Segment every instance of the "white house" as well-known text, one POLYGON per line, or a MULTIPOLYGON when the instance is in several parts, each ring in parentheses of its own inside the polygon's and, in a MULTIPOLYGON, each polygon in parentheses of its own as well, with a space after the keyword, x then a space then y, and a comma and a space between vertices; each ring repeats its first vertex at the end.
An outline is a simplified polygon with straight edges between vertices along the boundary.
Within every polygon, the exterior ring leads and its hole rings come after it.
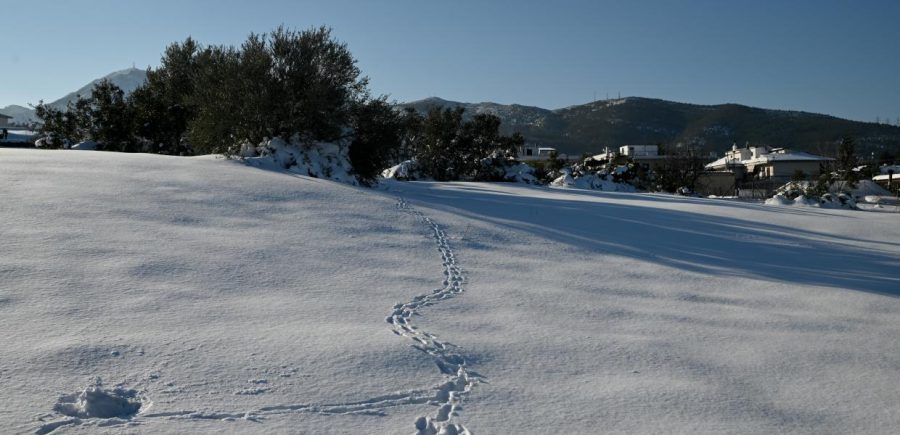
POLYGON ((619 148, 619 153, 622 155, 628 156, 632 158, 647 157, 659 157, 659 150, 657 145, 624 145, 619 148))
POLYGON ((883 187, 884 187, 893 193, 897 191, 897 186, 900 185, 900 165, 884 165, 879 168, 879 174, 874 176, 872 180, 883 187))
POLYGON ((800 171, 809 176, 819 175, 820 164, 834 160, 834 159, 802 152, 796 152, 783 148, 751 147, 739 148, 735 144, 731 151, 726 152, 725 156, 705 166, 708 171, 732 171, 737 179, 753 178, 758 179, 771 179, 788 181, 796 172, 800 171))
POLYGON ((13 117, 0 113, 0 128, 5 128, 10 126, 10 121, 13 117))
MULTIPOLYGON (((558 150, 556 148, 550 147, 542 147, 530 144, 525 144, 518 149, 518 159, 522 161, 532 161, 549 159, 551 153, 558 150)), ((560 158, 566 158, 566 155, 559 155, 560 158)))

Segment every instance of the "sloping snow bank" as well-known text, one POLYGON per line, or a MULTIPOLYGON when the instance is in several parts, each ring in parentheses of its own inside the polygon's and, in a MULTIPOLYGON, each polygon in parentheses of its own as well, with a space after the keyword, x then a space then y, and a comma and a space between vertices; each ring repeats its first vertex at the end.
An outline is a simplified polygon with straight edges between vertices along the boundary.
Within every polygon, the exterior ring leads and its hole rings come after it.
POLYGON ((611 180, 606 175, 594 173, 582 173, 573 175, 572 170, 564 167, 562 175, 551 182, 551 186, 565 188, 571 188, 608 191, 625 192, 636 192, 637 190, 633 185, 625 183, 618 183, 611 180))
POLYGON ((255 146, 248 144, 241 145, 239 155, 252 165, 257 166, 272 166, 302 175, 331 180, 353 185, 358 185, 359 181, 352 173, 352 167, 349 157, 349 145, 342 143, 317 142, 305 143, 295 139, 288 142, 280 138, 274 138, 255 146))
MULTIPOLYGON (((535 169, 527 164, 519 162, 502 162, 497 159, 488 158, 481 161, 487 173, 491 174, 492 178, 510 182, 529 184, 541 184, 535 174, 535 169)), ((420 169, 415 159, 404 161, 381 172, 382 177, 386 179, 407 180, 428 180, 431 178, 424 175, 420 169)))
POLYGON ((852 195, 857 199, 864 198, 867 196, 891 196, 891 192, 871 180, 860 180, 857 184, 855 188, 851 190, 852 195))

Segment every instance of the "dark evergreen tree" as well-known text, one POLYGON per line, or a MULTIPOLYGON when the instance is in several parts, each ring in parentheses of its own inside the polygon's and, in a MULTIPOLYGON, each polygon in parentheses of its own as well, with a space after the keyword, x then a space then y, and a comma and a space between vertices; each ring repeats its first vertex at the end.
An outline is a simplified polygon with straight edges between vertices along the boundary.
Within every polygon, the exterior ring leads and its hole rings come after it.
POLYGON ((96 142, 102 145, 103 149, 130 152, 140 151, 136 144, 133 132, 133 112, 131 106, 126 101, 123 90, 107 80, 103 80, 95 85, 89 100, 79 100, 80 104, 84 105, 85 114, 82 119, 88 130, 88 136, 96 142))
POLYGON ((414 108, 407 108, 400 114, 401 136, 400 147, 398 151, 397 162, 412 159, 418 155, 422 139, 422 134, 424 126, 424 119, 414 108))
POLYGON ((835 162, 835 173, 837 180, 847 183, 852 189, 859 180, 859 175, 854 169, 860 164, 855 153, 855 143, 852 138, 846 137, 842 139, 838 149, 837 158, 835 162))
POLYGON ((194 75, 196 71, 195 64, 197 54, 200 49, 199 43, 188 37, 183 43, 174 43, 165 50, 159 68, 148 70, 146 83, 134 91, 130 97, 134 110, 137 134, 149 143, 149 151, 165 154, 190 154, 192 151, 186 139, 189 124, 196 115, 196 110, 191 103, 195 82, 194 75))
POLYGON ((422 123, 422 130, 420 135, 417 153, 417 161, 422 171, 436 180, 443 181, 459 179, 463 159, 461 153, 457 152, 457 146, 460 140, 460 134, 462 129, 464 108, 448 109, 434 108, 428 112, 422 123))
POLYGON ((356 106, 352 115, 352 127, 354 132, 349 151, 349 157, 354 171, 362 183, 369 184, 375 180, 383 169, 396 159, 396 153, 400 146, 402 138, 402 118, 383 98, 378 98, 356 106))
POLYGON ((330 29, 324 27, 299 32, 280 27, 269 36, 269 50, 272 60, 271 71, 274 90, 277 96, 273 109, 274 132, 286 138, 298 133, 305 140, 335 141, 343 137, 345 127, 349 125, 353 106, 367 99, 367 79, 362 77, 346 44, 339 43, 332 38, 330 29))
POLYGON ((188 125, 187 135, 188 141, 196 154, 224 153, 229 155, 239 143, 249 139, 236 134, 248 122, 240 118, 245 97, 240 86, 241 74, 239 53, 232 47, 217 46, 203 48, 197 55, 194 61, 194 79, 196 83, 188 101, 195 113, 188 125))
POLYGON ((561 159, 558 152, 555 149, 550 151, 546 165, 546 169, 552 173, 555 174, 562 170, 565 165, 565 160, 561 159))
MULTIPOLYGON (((62 111, 39 104, 38 113, 45 121, 42 130, 56 147, 92 138, 110 150, 129 151, 142 150, 166 154, 233 153, 244 143, 257 144, 268 138, 279 136, 288 141, 298 138, 303 142, 342 142, 350 144, 350 155, 360 180, 370 183, 388 163, 398 157, 397 149, 402 144, 417 149, 421 130, 421 119, 398 115, 383 98, 371 98, 367 89, 367 79, 362 76, 346 45, 335 40, 325 26, 300 32, 281 27, 270 34, 251 34, 239 48, 228 46, 202 46, 190 38, 166 48, 158 68, 147 71, 147 81, 126 99, 123 92, 108 82, 100 82, 89 99, 79 98, 62 111)), ((473 134, 471 143, 481 145, 480 136, 473 134)), ((442 166, 455 174, 453 164, 442 166)))

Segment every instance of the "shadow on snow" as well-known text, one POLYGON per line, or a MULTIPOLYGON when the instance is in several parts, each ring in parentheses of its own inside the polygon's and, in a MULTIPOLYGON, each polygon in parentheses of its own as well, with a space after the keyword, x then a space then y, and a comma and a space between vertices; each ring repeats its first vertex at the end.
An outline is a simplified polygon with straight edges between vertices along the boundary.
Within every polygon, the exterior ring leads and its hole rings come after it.
MULTIPOLYGON (((763 279, 781 282, 842 288, 896 296, 900 296, 900 257, 897 253, 900 243, 872 241, 749 220, 640 205, 637 201, 668 202, 706 206, 711 205, 841 219, 852 225, 857 217, 836 215, 815 209, 772 208, 764 205, 721 200, 671 197, 644 194, 583 192, 566 190, 566 194, 595 196, 604 195, 618 203, 581 201, 571 199, 522 196, 495 191, 475 184, 456 184, 450 189, 431 183, 396 184, 397 191, 410 191, 410 197, 425 206, 528 233, 600 254, 618 255, 703 274, 763 279), (854 241, 871 247, 853 246, 854 241)), ((527 187, 544 192, 545 188, 527 187)))

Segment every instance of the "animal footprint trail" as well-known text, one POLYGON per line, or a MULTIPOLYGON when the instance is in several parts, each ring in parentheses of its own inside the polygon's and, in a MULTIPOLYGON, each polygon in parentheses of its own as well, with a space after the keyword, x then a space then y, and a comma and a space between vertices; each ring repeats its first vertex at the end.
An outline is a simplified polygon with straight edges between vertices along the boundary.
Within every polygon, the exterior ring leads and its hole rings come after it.
POLYGON ((431 219, 413 208, 401 198, 396 207, 401 211, 414 215, 430 229, 442 259, 442 286, 427 293, 413 297, 409 302, 395 304, 386 320, 395 334, 412 340, 414 348, 431 356, 445 377, 441 383, 430 389, 408 390, 404 392, 396 392, 355 402, 329 403, 278 404, 245 411, 180 410, 155 412, 151 408, 151 402, 132 417, 106 419, 77 416, 41 424, 34 433, 47 434, 63 426, 77 426, 98 427, 139 425, 144 421, 156 419, 173 419, 234 421, 239 420, 260 421, 272 416, 296 413, 310 413, 340 415, 364 414, 373 415, 384 415, 384 410, 392 407, 429 404, 438 407, 434 415, 418 417, 414 423, 417 435, 472 435, 470 431, 458 421, 463 399, 483 378, 476 373, 467 371, 466 360, 456 345, 439 339, 437 335, 422 330, 413 323, 413 316, 419 315, 419 310, 456 296, 464 291, 465 276, 457 264, 456 259, 445 232, 431 219))
POLYGON ((419 211, 412 208, 402 197, 398 202, 397 207, 400 211, 412 214, 428 226, 436 243, 442 259, 443 275, 442 287, 433 290, 429 293, 414 297, 410 302, 395 304, 392 314, 385 319, 391 325, 394 333, 412 339, 415 343, 413 347, 432 356, 442 373, 449 378, 437 387, 434 397, 429 403, 438 406, 438 411, 432 416, 421 416, 414 423, 418 434, 470 434, 469 430, 459 423, 455 422, 461 409, 462 400, 478 382, 478 377, 467 371, 465 357, 457 351, 456 345, 439 340, 436 335, 423 331, 413 324, 412 317, 419 314, 418 310, 451 298, 463 292, 465 277, 458 265, 446 234, 437 223, 419 211))

